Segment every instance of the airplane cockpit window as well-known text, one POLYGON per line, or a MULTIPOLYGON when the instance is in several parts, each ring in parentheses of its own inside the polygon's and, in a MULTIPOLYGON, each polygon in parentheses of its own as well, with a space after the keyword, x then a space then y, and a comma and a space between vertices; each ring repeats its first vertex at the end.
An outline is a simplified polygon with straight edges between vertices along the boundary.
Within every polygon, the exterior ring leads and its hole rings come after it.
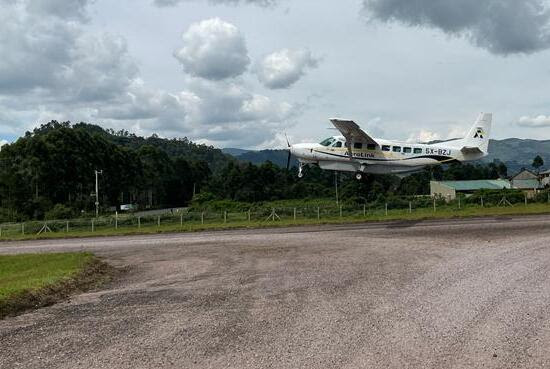
POLYGON ((333 144, 336 139, 332 137, 328 138, 324 140, 320 143, 320 145, 325 146, 329 146, 333 144))

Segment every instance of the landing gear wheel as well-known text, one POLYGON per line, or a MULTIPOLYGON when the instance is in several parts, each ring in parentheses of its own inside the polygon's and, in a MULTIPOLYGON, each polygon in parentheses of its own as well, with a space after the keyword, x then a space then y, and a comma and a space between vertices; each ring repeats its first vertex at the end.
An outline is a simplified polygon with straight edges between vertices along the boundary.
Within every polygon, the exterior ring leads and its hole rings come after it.
POLYGON ((299 163, 298 172, 298 178, 302 178, 303 176, 303 168, 305 164, 303 163, 299 163))
POLYGON ((358 180, 361 180, 362 178, 362 173, 358 172, 355 174, 355 178, 358 180))
POLYGON ((298 177, 298 178, 302 178, 303 177, 303 173, 300 171, 299 170, 298 177))

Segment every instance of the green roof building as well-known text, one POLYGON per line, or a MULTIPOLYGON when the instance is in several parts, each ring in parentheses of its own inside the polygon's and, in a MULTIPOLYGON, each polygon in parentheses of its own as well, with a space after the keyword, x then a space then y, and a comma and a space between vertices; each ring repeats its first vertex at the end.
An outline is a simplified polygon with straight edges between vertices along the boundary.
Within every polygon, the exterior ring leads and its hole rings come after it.
POLYGON ((470 194, 478 190, 485 189, 508 189, 512 188, 510 181, 503 179, 497 179, 493 180, 477 180, 455 181, 430 181, 430 190, 431 196, 443 197, 450 201, 456 198, 456 193, 461 193, 470 194))

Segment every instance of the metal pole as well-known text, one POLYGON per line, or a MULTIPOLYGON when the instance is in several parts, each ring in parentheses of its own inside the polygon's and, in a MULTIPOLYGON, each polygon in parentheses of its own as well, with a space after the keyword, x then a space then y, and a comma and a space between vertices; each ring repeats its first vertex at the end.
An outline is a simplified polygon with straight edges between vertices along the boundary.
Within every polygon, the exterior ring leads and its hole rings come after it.
POLYGON ((24 223, 22 223, 22 234, 24 235, 25 234, 24 223))
POLYGON ((296 209, 294 206, 293 213, 293 218, 295 222, 296 220, 296 209))
POLYGON ((93 219, 91 220, 92 232, 94 232, 94 220, 93 219))
POLYGON ((434 196, 433 198, 433 210, 435 213, 436 209, 436 200, 434 196))
POLYGON ((180 215, 180 226, 183 227, 183 211, 180 215))
POLYGON ((409 201, 409 213, 412 213, 412 203, 413 202, 409 201))
POLYGON ((340 210, 339 208, 340 212, 340 217, 342 217, 342 205, 340 205, 340 210))
POLYGON ((201 224, 205 225, 204 224, 204 210, 201 214, 201 224))
POLYGON ((99 211, 99 195, 98 190, 99 192, 98 178, 98 174, 102 174, 103 170, 97 171, 99 170, 95 170, 95 195, 96 199, 95 203, 96 211, 96 218, 98 217, 99 211))
POLYGON ((366 206, 364 203, 363 208, 363 216, 366 216, 366 206))
POLYGON ((320 207, 317 207, 317 219, 320 220, 320 207))
POLYGON ((388 213, 388 205, 386 202, 385 207, 385 214, 387 217, 388 213))
POLYGON ((141 228, 141 217, 138 217, 138 228, 141 228))
POLYGON ((67 221, 66 224, 66 232, 69 233, 69 221, 67 221))
POLYGON ((337 179, 338 177, 338 173, 339 172, 335 171, 335 186, 336 202, 337 207, 339 203, 338 192, 338 183, 337 179))
POLYGON ((115 229, 118 229, 118 213, 116 210, 115 215, 115 229))
POLYGON ((224 211, 224 223, 228 222, 227 221, 227 211, 224 211))

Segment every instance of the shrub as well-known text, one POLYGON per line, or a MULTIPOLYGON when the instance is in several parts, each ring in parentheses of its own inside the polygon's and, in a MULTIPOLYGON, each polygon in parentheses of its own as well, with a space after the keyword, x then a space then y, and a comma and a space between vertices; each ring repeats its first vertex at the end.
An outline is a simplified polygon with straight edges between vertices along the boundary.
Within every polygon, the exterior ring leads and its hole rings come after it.
POLYGON ((66 206, 62 204, 56 204, 54 207, 45 213, 45 219, 49 220, 64 219, 69 219, 74 217, 75 213, 73 209, 66 206))

